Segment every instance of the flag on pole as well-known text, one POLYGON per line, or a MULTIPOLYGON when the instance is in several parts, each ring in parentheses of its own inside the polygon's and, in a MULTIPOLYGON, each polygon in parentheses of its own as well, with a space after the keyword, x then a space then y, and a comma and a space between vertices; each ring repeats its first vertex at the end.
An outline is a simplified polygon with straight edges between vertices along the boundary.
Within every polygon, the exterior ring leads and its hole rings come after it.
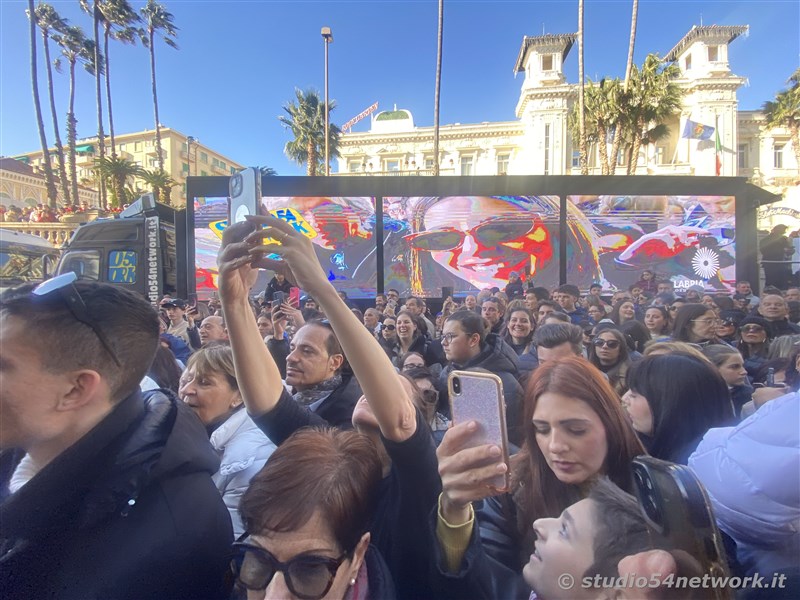
POLYGON ((721 155, 722 149, 719 136, 718 128, 715 128, 715 172, 716 176, 721 176, 721 170, 722 164, 721 155))
POLYGON ((687 118, 682 135, 683 138, 702 140, 710 140, 715 131, 715 128, 698 123, 688 119, 687 118))

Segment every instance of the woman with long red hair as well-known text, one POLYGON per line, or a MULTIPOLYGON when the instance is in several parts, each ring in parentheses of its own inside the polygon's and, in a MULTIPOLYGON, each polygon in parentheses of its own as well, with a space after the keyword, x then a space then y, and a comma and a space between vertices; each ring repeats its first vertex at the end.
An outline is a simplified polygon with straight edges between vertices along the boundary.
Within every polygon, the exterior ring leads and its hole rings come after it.
POLYGON ((475 446, 472 439, 478 429, 473 422, 459 423, 447 432, 437 452, 443 487, 436 526, 438 584, 449 597, 492 598, 528 598, 531 590, 522 578, 522 568, 535 557, 533 522, 538 519, 558 517, 565 508, 586 497, 593 483, 601 476, 606 476, 621 489, 632 492, 630 467, 633 457, 646 453, 626 417, 616 394, 602 374, 583 358, 571 357, 545 363, 536 369, 525 392, 524 445, 507 466, 494 445, 475 446), (504 472, 510 473, 510 489, 506 492, 493 490, 488 483, 504 472), (473 512, 472 503, 482 501, 482 506, 473 512))

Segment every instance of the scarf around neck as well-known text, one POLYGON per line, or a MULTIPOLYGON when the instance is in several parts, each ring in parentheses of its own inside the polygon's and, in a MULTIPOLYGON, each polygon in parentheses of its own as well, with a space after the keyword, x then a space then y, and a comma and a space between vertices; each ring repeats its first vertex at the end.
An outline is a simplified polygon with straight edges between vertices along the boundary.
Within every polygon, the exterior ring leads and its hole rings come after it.
POLYGON ((298 391, 293 395, 293 399, 301 405, 307 407, 328 397, 342 382, 342 375, 338 373, 333 376, 305 390, 298 391))

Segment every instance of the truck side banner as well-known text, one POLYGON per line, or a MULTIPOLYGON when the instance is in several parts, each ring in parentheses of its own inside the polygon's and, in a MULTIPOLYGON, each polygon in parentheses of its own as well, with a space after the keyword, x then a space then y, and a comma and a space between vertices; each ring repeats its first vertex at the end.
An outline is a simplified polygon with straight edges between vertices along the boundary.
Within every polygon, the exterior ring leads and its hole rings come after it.
POLYGON ((159 221, 158 217, 154 216, 145 218, 146 258, 145 262, 146 276, 146 294, 151 303, 157 304, 161 297, 162 293, 160 272, 161 274, 161 258, 159 228, 159 221))

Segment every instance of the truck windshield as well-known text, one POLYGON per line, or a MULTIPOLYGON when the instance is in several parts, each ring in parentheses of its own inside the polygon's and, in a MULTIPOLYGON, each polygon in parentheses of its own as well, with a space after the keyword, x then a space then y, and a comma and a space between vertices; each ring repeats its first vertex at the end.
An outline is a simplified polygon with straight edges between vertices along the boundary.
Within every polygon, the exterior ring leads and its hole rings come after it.
POLYGON ((59 264, 58 274, 66 273, 71 271, 76 273, 79 279, 99 280, 100 268, 100 256, 99 251, 93 250, 67 251, 59 264))
POLYGON ((30 253, 19 250, 3 249, 0 252, 0 277, 3 287, 11 285, 16 285, 30 281, 41 281, 44 277, 43 268, 42 253, 30 253))

